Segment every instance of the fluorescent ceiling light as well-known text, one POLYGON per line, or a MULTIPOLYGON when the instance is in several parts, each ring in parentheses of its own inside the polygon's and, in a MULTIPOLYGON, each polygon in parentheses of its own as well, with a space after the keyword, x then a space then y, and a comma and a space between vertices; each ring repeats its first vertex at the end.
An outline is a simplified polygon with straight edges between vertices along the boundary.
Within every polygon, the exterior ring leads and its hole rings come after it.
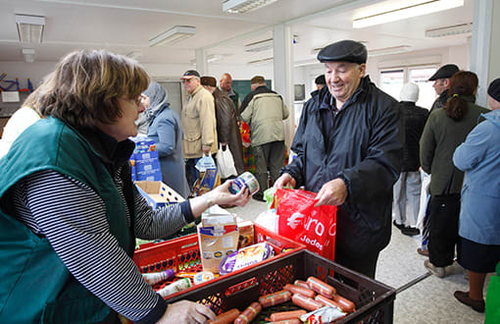
POLYGON ((365 8, 358 13, 353 20, 353 28, 361 28, 390 22, 428 14, 453 8, 459 7, 464 5, 464 0, 405 0, 403 1, 388 1, 365 8))
POLYGON ((442 27, 441 28, 429 29, 425 31, 425 36, 434 38, 437 37, 441 37, 450 36, 454 35, 467 34, 472 32, 472 22, 468 23, 467 23, 450 26, 442 27))
POLYGON ((245 45, 244 48, 246 52, 260 52, 272 49, 273 47, 273 39, 271 38, 269 39, 263 40, 248 44, 245 45))
POLYGON ((261 8, 273 3, 278 0, 221 0, 222 4, 222 8, 224 12, 233 13, 240 13, 250 12, 261 8))
POLYGON ((26 63, 33 63, 35 60, 35 49, 27 48, 23 48, 22 51, 22 53, 24 57, 26 63))
POLYGON ((45 17, 41 16, 26 15, 20 14, 16 14, 15 17, 19 40, 20 42, 35 43, 42 43, 44 27, 45 25, 45 17))
POLYGON ((192 36, 196 33, 196 27, 190 26, 180 26, 178 25, 160 34, 149 39, 149 47, 156 46, 164 46, 168 44, 172 44, 180 41, 192 36))
POLYGON ((206 57, 206 61, 209 63, 214 63, 212 62, 218 61, 222 59, 222 56, 215 54, 211 54, 206 57))
POLYGON ((261 65, 266 63, 271 62, 273 61, 273 57, 269 57, 269 58, 262 59, 251 61, 250 61, 246 64, 251 65, 261 65))
POLYGON ((389 47, 385 48, 370 50, 368 50, 368 55, 369 57, 373 57, 387 55, 397 54, 411 51, 411 47, 407 45, 403 45, 401 46, 389 47))

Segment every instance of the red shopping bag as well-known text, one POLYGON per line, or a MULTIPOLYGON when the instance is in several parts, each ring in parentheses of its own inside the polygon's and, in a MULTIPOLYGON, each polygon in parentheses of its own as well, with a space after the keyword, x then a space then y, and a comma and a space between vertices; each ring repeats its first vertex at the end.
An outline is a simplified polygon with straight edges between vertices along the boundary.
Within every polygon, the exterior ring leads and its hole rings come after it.
POLYGON ((278 231, 280 235, 306 245, 307 249, 333 261, 335 253, 336 219, 337 207, 325 205, 317 207, 313 207, 316 202, 316 193, 302 190, 278 189, 275 194, 277 207, 277 213, 279 216, 279 227, 278 231))

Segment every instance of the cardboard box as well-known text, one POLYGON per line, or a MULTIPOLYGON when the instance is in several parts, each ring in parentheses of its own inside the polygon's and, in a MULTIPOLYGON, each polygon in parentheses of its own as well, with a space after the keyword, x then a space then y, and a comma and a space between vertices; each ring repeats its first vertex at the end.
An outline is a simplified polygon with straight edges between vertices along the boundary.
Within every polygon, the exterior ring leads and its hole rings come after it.
POLYGON ((198 236, 200 248, 200 255, 204 271, 209 271, 213 273, 219 273, 219 266, 222 260, 228 255, 237 250, 239 238, 239 233, 235 216, 217 206, 213 206, 208 211, 203 214, 201 222, 198 226, 198 236))
POLYGON ((158 154, 155 150, 151 152, 141 153, 136 153, 132 155, 131 160, 131 164, 133 164, 135 172, 135 179, 138 181, 146 180, 149 181, 162 181, 162 177, 160 164, 158 154))
POLYGON ((170 204, 177 203, 184 201, 185 199, 176 192, 161 181, 136 181, 135 184, 138 190, 145 199, 146 199, 147 203, 155 209, 166 206, 170 204))

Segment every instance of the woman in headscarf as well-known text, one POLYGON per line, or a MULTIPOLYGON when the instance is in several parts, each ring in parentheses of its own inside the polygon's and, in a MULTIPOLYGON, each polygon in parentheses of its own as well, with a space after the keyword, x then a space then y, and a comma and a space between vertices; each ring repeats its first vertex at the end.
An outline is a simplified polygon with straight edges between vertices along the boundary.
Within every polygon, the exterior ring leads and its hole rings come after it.
POLYGON ((147 136, 155 141, 159 157, 163 182, 173 189, 186 199, 189 195, 189 187, 186 179, 184 162, 182 148, 182 139, 183 135, 180 118, 178 114, 170 108, 167 102, 168 96, 167 90, 162 86, 156 82, 152 81, 149 85, 148 89, 143 92, 142 99, 142 103, 146 109, 145 111, 148 127, 147 136))

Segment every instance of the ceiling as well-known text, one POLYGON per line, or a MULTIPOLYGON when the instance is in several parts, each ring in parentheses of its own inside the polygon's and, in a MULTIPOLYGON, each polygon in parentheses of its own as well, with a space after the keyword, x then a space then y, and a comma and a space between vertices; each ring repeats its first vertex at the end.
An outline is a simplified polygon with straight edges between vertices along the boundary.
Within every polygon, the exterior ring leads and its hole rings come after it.
MULTIPOLYGON (((344 1, 338 0, 280 0, 264 8, 245 14, 231 14, 222 12, 221 0, 36 0, 0 0, 0 61, 23 61, 21 48, 35 48, 37 61, 56 62, 65 54, 76 49, 104 48, 119 54, 138 52, 140 62, 151 64, 191 64, 195 58, 195 49, 205 48, 208 55, 217 55, 220 59, 212 64, 241 64, 272 57, 272 49, 256 53, 244 52, 244 45, 272 37, 272 26, 287 23, 298 41, 294 46, 294 62, 314 62, 313 49, 341 39, 353 39, 365 42, 369 50, 405 45, 410 46, 412 51, 460 45, 470 42, 470 34, 437 38, 425 38, 425 30, 464 23, 472 22, 473 0, 465 0, 465 6, 427 15, 360 29, 352 29, 352 20, 361 7, 376 4, 383 1, 367 0, 344 1), (47 18, 42 44, 19 43, 15 21, 15 14, 41 15, 47 18), (148 47, 148 39, 176 25, 186 25, 195 26, 197 30, 194 36, 169 46, 148 47)), ((396 2, 409 0, 390 0, 385 2, 396 2)))

